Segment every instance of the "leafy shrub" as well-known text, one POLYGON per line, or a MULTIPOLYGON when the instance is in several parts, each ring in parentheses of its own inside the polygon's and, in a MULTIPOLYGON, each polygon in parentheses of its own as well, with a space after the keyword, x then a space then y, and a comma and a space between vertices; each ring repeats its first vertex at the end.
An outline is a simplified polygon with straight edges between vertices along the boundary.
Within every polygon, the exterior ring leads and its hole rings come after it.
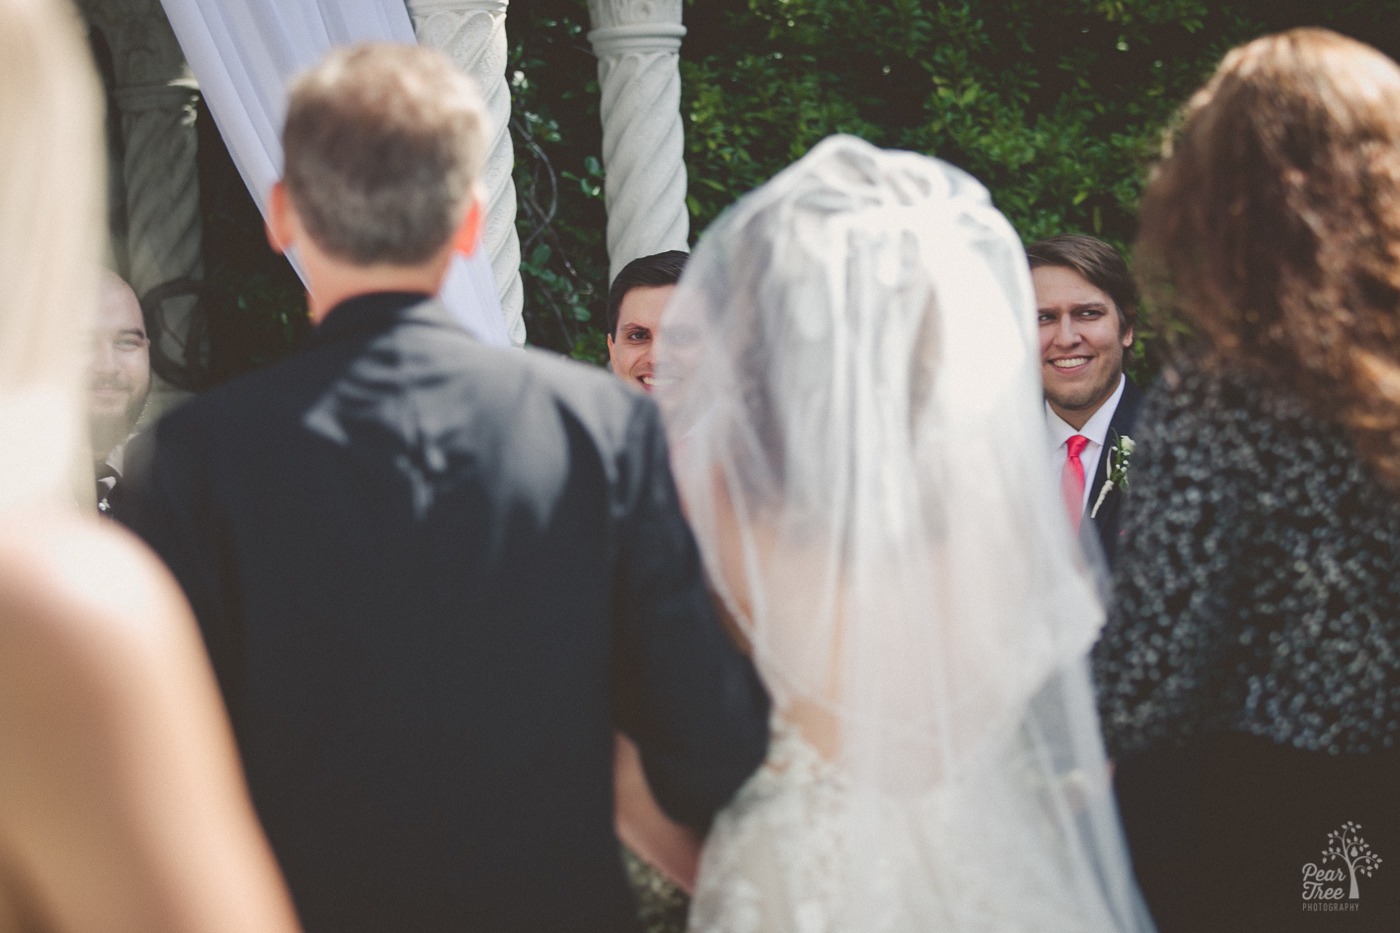
MULTIPOLYGON (((1126 249, 1134 236, 1138 202, 1149 166, 1172 115, 1231 46, 1267 31, 1308 24, 1330 26, 1396 55, 1400 0, 1346 0, 1326 5, 1301 0, 1058 0, 686 0, 681 69, 692 238, 739 196, 757 186, 833 132, 853 133, 877 144, 937 155, 971 172, 989 188, 997 205, 1028 242, 1058 232, 1090 232, 1126 249)), ((607 270, 596 59, 587 40, 588 0, 518 0, 510 8, 508 79, 511 85, 525 319, 531 343, 597 362, 605 360, 604 326, 607 270)), ((271 296, 287 293, 287 270, 262 249, 260 222, 230 239, 220 228, 219 208, 206 217, 207 264, 225 307, 255 316, 271 296), (250 269, 247 249, 218 252, 238 237, 253 237, 264 270, 250 269)), ((249 329, 261 335, 247 352, 261 361, 279 353, 278 335, 292 336, 298 311, 281 297, 267 311, 276 319, 249 329)), ((1138 375, 1148 379, 1159 361, 1161 338, 1181 329, 1146 308, 1139 329, 1138 375)), ((220 359, 219 371, 235 371, 239 361, 220 359)))

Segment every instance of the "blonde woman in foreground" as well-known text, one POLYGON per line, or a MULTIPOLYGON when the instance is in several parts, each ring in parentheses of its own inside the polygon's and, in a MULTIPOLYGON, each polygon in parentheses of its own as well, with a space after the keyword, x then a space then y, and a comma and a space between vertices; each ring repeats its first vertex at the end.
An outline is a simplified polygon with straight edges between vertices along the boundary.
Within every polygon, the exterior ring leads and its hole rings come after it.
POLYGON ((77 502, 91 499, 91 476, 83 477, 83 357, 95 303, 101 230, 100 115, 96 82, 73 9, 54 0, 0 0, 0 288, 6 299, 0 318, 0 520, 0 931, 285 931, 297 927, 284 887, 248 800, 227 722, 190 613, 163 567, 129 536, 80 512, 77 502))

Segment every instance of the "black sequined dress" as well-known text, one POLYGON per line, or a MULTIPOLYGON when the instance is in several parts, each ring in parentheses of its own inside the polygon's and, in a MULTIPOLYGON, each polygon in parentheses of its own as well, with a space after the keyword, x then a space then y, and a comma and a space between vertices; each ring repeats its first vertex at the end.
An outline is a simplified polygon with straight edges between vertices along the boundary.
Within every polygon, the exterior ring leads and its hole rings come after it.
POLYGON ((1163 931, 1324 929, 1344 918, 1348 929, 1400 930, 1400 500, 1363 465, 1342 428, 1312 415, 1299 399, 1265 391, 1247 376, 1208 370, 1188 360, 1177 367, 1151 395, 1140 418, 1109 620, 1093 658, 1108 753, 1119 762, 1115 783, 1139 881, 1163 931), (1346 858, 1327 855, 1330 834, 1352 824, 1346 858), (1346 880, 1307 886, 1330 870, 1340 870, 1346 880), (1346 889, 1340 899, 1321 896, 1338 887, 1346 889))

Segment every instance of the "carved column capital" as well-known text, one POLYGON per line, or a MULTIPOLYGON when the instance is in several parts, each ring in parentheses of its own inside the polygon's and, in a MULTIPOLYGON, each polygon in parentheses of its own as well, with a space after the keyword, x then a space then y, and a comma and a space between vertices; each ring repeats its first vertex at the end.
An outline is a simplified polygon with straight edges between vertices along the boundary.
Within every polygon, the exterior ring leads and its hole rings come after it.
POLYGON ((681 0, 590 0, 589 7, 593 27, 588 36, 596 54, 601 58, 633 52, 678 54, 685 29, 681 22, 681 0))
POLYGON ((682 0, 589 0, 588 4, 591 21, 595 29, 604 29, 637 25, 679 26, 682 20, 682 0))
POLYGON ((81 0, 79 5, 87 20, 102 33, 111 52, 115 80, 118 87, 149 84, 178 83, 191 87, 196 86, 182 51, 165 15, 160 0, 81 0))
POLYGON ((504 16, 507 12, 509 0, 408 0, 407 4, 411 17, 428 16, 435 12, 462 13, 477 11, 504 16))

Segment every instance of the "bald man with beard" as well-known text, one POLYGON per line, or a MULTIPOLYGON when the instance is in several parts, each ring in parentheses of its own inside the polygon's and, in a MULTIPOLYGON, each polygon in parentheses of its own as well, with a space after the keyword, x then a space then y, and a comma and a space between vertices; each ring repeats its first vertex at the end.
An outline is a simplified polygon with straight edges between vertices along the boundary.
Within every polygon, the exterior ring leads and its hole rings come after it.
POLYGON ((95 466, 97 507, 100 513, 111 518, 119 507, 124 448, 135 429, 146 402, 151 382, 149 341, 139 300, 130 286, 114 272, 103 271, 96 326, 92 339, 92 353, 88 371, 89 430, 95 466))

